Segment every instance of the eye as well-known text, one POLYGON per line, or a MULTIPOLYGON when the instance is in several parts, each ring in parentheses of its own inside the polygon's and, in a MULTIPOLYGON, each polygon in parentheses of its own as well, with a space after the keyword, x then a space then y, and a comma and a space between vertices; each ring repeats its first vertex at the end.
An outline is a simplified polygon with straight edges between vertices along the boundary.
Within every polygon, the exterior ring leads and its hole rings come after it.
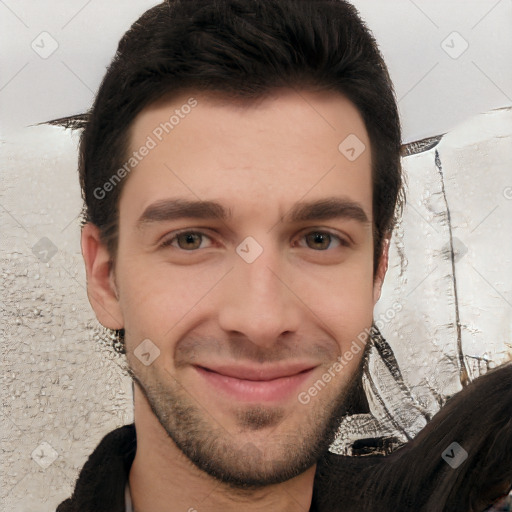
POLYGON ((203 233, 198 231, 182 231, 167 239, 161 244, 161 247, 165 247, 172 246, 184 250, 191 251, 202 248, 202 242, 205 238, 211 241, 210 237, 203 233), (174 243, 176 241, 177 245, 174 243))
POLYGON ((341 247, 339 246, 347 247, 350 245, 347 241, 340 237, 329 232, 323 231, 313 231, 306 233, 303 237, 306 241, 308 247, 314 250, 323 251, 330 248, 341 247), (337 244, 335 247, 332 247, 333 240, 337 244))
MULTIPOLYGON (((161 243, 161 247, 167 247, 171 246, 184 251, 192 251, 209 248, 203 244, 204 240, 212 241, 211 237, 200 231, 181 231, 168 238, 161 243)), ((351 244, 341 237, 326 231, 317 230, 309 232, 302 236, 302 239, 306 240, 306 247, 318 251, 325 251, 328 249, 333 249, 339 247, 349 247, 351 244)))

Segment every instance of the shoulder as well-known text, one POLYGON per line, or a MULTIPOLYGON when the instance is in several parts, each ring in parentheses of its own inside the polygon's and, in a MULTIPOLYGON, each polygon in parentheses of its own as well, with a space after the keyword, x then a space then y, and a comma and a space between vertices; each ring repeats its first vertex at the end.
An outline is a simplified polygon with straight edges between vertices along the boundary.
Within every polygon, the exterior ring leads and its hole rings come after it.
POLYGON ((91 454, 79 473, 72 496, 57 507, 56 512, 64 512, 111 511, 124 510, 124 489, 135 454, 136 448, 135 424, 129 424, 118 428, 105 435, 91 454))

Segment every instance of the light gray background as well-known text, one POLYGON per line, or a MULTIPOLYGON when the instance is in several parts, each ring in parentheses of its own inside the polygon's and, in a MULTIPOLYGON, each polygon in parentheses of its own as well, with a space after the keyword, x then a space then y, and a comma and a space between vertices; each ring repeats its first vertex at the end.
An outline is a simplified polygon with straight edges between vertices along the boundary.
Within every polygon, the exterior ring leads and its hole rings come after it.
MULTIPOLYGON (((445 132, 472 115, 512 103, 512 68, 509 64, 512 41, 512 0, 359 0, 353 1, 374 33, 390 69, 395 86, 404 125, 404 140, 409 141, 445 132), (458 50, 465 44, 458 36, 449 36, 456 31, 468 44, 467 50, 454 60, 442 47, 442 41, 458 50)), ((40 2, 29 0, 0 0, 0 46, 1 50, 0 101, 3 130, 81 112, 89 107, 105 70, 114 53, 120 36, 141 13, 156 3, 152 1, 47 0, 40 2), (48 32, 60 46, 49 58, 43 59, 31 49, 31 44, 43 31, 48 32)))

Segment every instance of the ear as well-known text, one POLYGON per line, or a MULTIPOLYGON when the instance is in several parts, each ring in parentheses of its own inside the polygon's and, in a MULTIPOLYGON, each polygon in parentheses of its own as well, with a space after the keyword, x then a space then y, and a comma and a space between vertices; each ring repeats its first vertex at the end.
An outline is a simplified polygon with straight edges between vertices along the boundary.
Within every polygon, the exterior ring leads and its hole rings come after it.
POLYGON ((378 266, 374 280, 373 291, 373 296, 374 306, 380 298, 381 294, 382 287, 386 273, 388 268, 389 254, 389 250, 391 235, 390 231, 384 234, 382 241, 382 248, 378 266))
POLYGON ((85 263, 87 279, 87 292, 89 300, 99 322, 105 327, 112 329, 122 329, 124 324, 123 318, 119 303, 117 291, 114 278, 113 267, 110 255, 105 245, 102 243, 98 227, 88 222, 82 229, 81 238, 82 255, 85 263))

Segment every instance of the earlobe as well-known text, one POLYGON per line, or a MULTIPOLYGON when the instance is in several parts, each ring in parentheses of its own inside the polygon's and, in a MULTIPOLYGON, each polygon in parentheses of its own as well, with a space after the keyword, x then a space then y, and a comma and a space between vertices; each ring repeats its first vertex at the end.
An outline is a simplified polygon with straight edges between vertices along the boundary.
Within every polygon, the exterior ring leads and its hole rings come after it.
POLYGON ((382 249, 379 264, 376 275, 374 281, 373 294, 373 298, 374 306, 380 298, 381 294, 382 287, 386 273, 388 268, 389 254, 389 250, 391 235, 390 233, 384 235, 382 242, 382 249))
POLYGON ((82 227, 81 240, 82 253, 85 263, 87 279, 87 292, 89 300, 99 322, 105 327, 112 329, 119 329, 123 328, 123 320, 113 275, 110 255, 105 245, 102 243, 99 230, 95 225, 88 223, 82 227))

